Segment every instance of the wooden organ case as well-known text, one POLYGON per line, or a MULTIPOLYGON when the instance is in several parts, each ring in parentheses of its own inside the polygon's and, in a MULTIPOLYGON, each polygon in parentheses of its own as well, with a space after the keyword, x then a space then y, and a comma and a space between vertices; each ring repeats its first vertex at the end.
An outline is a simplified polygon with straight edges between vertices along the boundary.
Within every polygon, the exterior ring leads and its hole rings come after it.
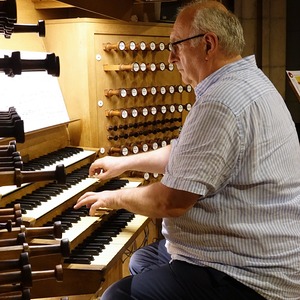
MULTIPOLYGON (((169 52, 169 37, 171 30, 171 24, 151 23, 131 23, 119 21, 81 18, 77 19, 51 20, 47 22, 47 35, 45 39, 46 50, 59 53, 61 60, 61 70, 60 82, 68 112, 71 118, 80 119, 81 123, 73 123, 69 125, 71 143, 98 148, 99 157, 107 155, 131 155, 165 146, 178 136, 181 127, 194 101, 194 94, 190 86, 183 84, 179 73, 173 65, 168 62, 169 52)), ((129 173, 125 175, 136 177, 141 176, 147 183, 161 179, 161 174, 137 174, 129 173)))
MULTIPOLYGON (((104 137, 99 135, 101 128, 96 121, 97 117, 89 122, 89 127, 85 128, 87 118, 81 119, 85 113, 89 115, 95 113, 95 108, 102 106, 91 107, 89 97, 72 98, 81 102, 71 104, 74 110, 81 113, 76 116, 71 113, 72 119, 80 117, 82 127, 79 131, 69 130, 72 126, 77 130, 79 121, 60 123, 25 133, 25 141, 17 144, 17 148, 23 160, 25 170, 29 169, 33 171, 41 170, 45 171, 54 169, 56 164, 63 164, 66 172, 66 184, 61 184, 51 180, 35 181, 23 183, 19 186, 3 184, 0 188, 0 208, 6 208, 20 203, 22 210, 22 221, 25 228, 51 226, 57 221, 61 222, 64 230, 61 238, 33 238, 30 242, 37 246, 41 244, 52 246, 60 245, 61 241, 68 239, 71 254, 63 262, 63 281, 59 282, 53 278, 45 278, 37 284, 33 283, 30 293, 31 299, 43 298, 60 299, 65 296, 69 299, 96 299, 106 287, 126 274, 127 263, 126 258, 138 247, 150 242, 157 237, 156 224, 149 218, 132 214, 121 210, 116 212, 107 210, 100 211, 98 216, 89 218, 87 209, 76 213, 72 208, 79 196, 85 192, 106 189, 125 188, 131 185, 142 184, 144 180, 140 178, 118 179, 106 182, 99 182, 94 178, 88 178, 88 167, 99 155, 99 149, 107 147, 100 142, 104 137), (84 138, 83 131, 87 133, 87 139, 80 140, 80 147, 77 142, 81 131, 84 138), (89 244, 94 242, 94 237, 97 241, 97 250, 89 244), (98 135, 93 132, 94 127, 98 128, 98 135), (104 234, 106 241, 99 241, 104 234), (89 129, 93 135, 89 137, 89 129), (94 135, 98 140, 93 140, 94 135), (94 126, 92 121, 98 125, 94 126)), ((33 265, 37 268, 50 269, 60 261, 61 257, 55 258, 45 256, 43 259, 32 259, 33 265)), ((84 82, 89 78, 88 74, 83 72, 77 79, 71 73, 66 76, 71 76, 68 80, 71 84, 71 91, 80 90, 78 97, 82 95, 80 79, 84 82)), ((0 145, 7 146, 13 138, 5 138, 0 141, 0 145)), ((71 67, 64 62, 60 64, 62 69, 71 67)), ((61 63, 66 59, 59 54, 61 63)), ((72 71, 76 72, 76 63, 72 71)), ((108 154, 105 150, 101 155, 108 154)), ((36 115, 41 112, 36 110, 36 115)), ((93 86, 89 86, 86 92, 93 86)))
MULTIPOLYGON (((64 20, 52 20, 47 22, 47 36, 44 41, 48 51, 55 51, 60 54, 62 69, 60 80, 68 111, 71 118, 77 118, 81 120, 81 125, 75 124, 70 127, 71 138, 78 144, 98 148, 100 156, 109 155, 129 155, 162 147, 178 136, 181 127, 194 99, 194 94, 190 86, 182 84, 180 75, 173 65, 168 63, 169 51, 169 37, 171 30, 171 24, 153 23, 131 23, 119 21, 91 19, 68 19, 64 20)), ((143 174, 146 180, 156 180, 159 174, 143 174)))
MULTIPOLYGON (((62 192, 57 204, 49 206, 42 204, 41 208, 30 211, 23 211, 23 219, 26 226, 43 226, 61 218, 64 213, 70 210, 80 195, 87 191, 109 188, 114 182, 100 183, 91 178, 87 178, 87 168, 95 158, 107 155, 129 155, 152 150, 170 143, 172 139, 177 137, 187 114, 194 100, 194 95, 190 86, 183 84, 176 68, 168 62, 169 50, 168 46, 171 24, 149 23, 133 23, 118 21, 83 18, 46 21, 46 35, 43 39, 47 51, 56 53, 60 59, 60 86, 68 113, 72 121, 27 133, 25 143, 18 144, 18 148, 24 161, 29 163, 42 157, 54 152, 58 155, 64 149, 69 150, 78 149, 71 159, 62 160, 67 172, 67 178, 76 177, 78 171, 83 170, 83 184, 79 183, 68 188, 68 192, 62 192)), ((120 215, 122 225, 127 212, 102 211, 97 218, 87 216, 86 210, 80 219, 84 219, 62 235, 70 240, 71 255, 63 264, 63 282, 58 282, 53 279, 47 279, 32 287, 31 293, 32 299, 49 297, 52 299, 67 296, 71 299, 95 299, 112 283, 127 274, 127 258, 134 249, 149 242, 158 236, 156 221, 140 216, 130 215, 119 235, 120 239, 114 238, 110 244, 96 256, 92 250, 72 256, 72 252, 78 252, 82 244, 102 228, 112 230, 114 219, 120 215), (94 261, 89 260, 90 255, 94 261)), ((44 188, 49 194, 48 185, 54 185, 53 182, 34 182, 18 188, 1 190, 0 207, 5 207, 44 188)), ((129 173, 124 175, 130 184, 159 180, 160 174, 137 174, 129 173)), ((51 269, 54 262, 45 259, 42 264, 51 269)), ((43 238, 43 243, 56 244, 57 240, 43 238)), ((74 220, 73 216, 67 215, 67 220, 74 220)), ((0 144, 7 144, 8 140, 4 139, 0 144)))

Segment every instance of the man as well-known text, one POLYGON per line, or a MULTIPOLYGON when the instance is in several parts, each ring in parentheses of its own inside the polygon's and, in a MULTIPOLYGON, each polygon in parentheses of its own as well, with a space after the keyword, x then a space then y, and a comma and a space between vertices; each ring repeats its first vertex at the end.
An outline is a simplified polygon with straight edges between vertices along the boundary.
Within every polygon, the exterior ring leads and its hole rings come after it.
MULTIPOLYGON (((117 176, 128 170, 165 174, 161 182, 129 190, 106 191, 99 193, 85 193, 74 207, 89 206, 92 216, 98 207, 122 208, 151 217, 163 218, 162 231, 166 241, 144 249, 143 255, 135 254, 138 264, 145 254, 152 252, 162 258, 162 263, 144 261, 149 268, 137 267, 136 275, 127 277, 114 284, 106 291, 101 299, 136 299, 179 300, 196 299, 282 299, 300 299, 300 155, 298 138, 294 124, 282 98, 268 79, 257 67, 253 56, 241 58, 244 42, 242 28, 237 18, 217 1, 198 1, 181 9, 174 24, 170 39, 172 48, 168 60, 176 65, 184 82, 193 86, 196 96, 196 101, 186 120, 179 137, 172 145, 151 152, 125 157, 106 157, 95 161, 90 167, 90 175, 97 173, 100 180, 117 176)), ((135 264, 131 263, 132 270, 135 264)))

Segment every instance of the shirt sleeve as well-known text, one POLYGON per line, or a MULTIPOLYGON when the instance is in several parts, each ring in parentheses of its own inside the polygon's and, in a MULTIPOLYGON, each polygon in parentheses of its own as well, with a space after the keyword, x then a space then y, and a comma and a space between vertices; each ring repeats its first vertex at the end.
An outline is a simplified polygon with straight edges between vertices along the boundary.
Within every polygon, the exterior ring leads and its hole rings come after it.
POLYGON ((176 189, 183 190, 198 194, 204 197, 211 195, 226 185, 235 172, 235 168, 240 154, 242 141, 239 129, 237 118, 225 105, 216 101, 208 101, 204 103, 195 103, 186 120, 178 139, 173 143, 169 161, 162 182, 166 186, 176 189))

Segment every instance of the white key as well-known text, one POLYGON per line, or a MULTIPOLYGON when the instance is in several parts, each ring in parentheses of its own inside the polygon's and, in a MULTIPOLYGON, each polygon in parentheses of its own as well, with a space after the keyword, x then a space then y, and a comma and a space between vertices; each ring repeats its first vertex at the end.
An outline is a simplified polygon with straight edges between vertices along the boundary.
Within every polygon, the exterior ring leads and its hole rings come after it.
POLYGON ((72 223, 72 227, 68 229, 63 233, 62 238, 62 239, 67 238, 68 238, 70 242, 71 242, 92 225, 99 220, 99 217, 86 216, 79 218, 78 222, 74 223, 72 223))
POLYGON ((94 178, 86 178, 74 185, 73 185, 68 189, 55 196, 52 196, 47 202, 43 202, 42 205, 39 206, 21 215, 32 218, 37 219, 46 214, 71 198, 75 196, 83 190, 89 187, 98 181, 98 179, 94 178))
POLYGON ((128 224, 116 237, 113 237, 111 242, 104 248, 102 252, 100 252, 98 256, 94 256, 94 260, 92 262, 91 260, 91 265, 102 265, 107 266, 112 259, 119 253, 124 246, 131 238, 136 232, 141 225, 149 218, 144 216, 139 215, 135 215, 135 216, 128 224))

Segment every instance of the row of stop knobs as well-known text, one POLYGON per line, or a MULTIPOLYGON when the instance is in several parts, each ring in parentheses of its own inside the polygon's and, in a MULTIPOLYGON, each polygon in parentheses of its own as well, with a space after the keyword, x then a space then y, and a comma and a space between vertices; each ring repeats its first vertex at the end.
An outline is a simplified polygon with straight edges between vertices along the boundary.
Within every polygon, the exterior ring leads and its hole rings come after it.
POLYGON ((131 41, 128 42, 120 41, 116 43, 112 43, 108 42, 103 44, 103 50, 108 51, 113 51, 111 50, 118 51, 160 51, 169 50, 170 52, 170 43, 159 42, 157 43, 153 41, 149 42, 145 42, 143 41, 139 42, 131 41))
POLYGON ((124 119, 129 118, 127 117, 132 117, 134 118, 140 115, 141 115, 145 117, 150 114, 151 115, 155 115, 159 113, 164 114, 168 112, 173 113, 177 112, 181 113, 185 110, 190 111, 192 106, 191 103, 188 103, 184 105, 182 104, 176 104, 160 105, 148 107, 126 108, 114 109, 106 110, 106 117, 120 117, 124 119))
POLYGON ((133 143, 129 145, 124 145, 117 147, 112 147, 108 150, 108 154, 111 155, 118 154, 124 156, 126 156, 131 153, 136 154, 140 152, 146 152, 151 150, 155 150, 161 147, 164 147, 171 143, 172 140, 178 136, 175 135, 174 137, 170 137, 168 138, 149 141, 138 143, 133 143))
POLYGON ((141 71, 144 72, 149 71, 153 72, 158 71, 166 71, 164 70, 173 71, 174 69, 174 65, 173 63, 169 63, 167 64, 163 62, 155 63, 156 62, 148 63, 144 63, 132 62, 134 63, 124 64, 104 64, 103 66, 103 70, 107 72, 110 71, 128 71, 137 72, 141 71))
POLYGON ((135 97, 140 95, 143 96, 147 96, 148 94, 153 95, 159 94, 164 95, 168 93, 170 94, 187 92, 188 93, 192 92, 192 88, 190 84, 185 86, 179 84, 179 85, 154 86, 147 87, 131 88, 107 89, 103 90, 106 97, 118 96, 122 98, 129 96, 135 97))

